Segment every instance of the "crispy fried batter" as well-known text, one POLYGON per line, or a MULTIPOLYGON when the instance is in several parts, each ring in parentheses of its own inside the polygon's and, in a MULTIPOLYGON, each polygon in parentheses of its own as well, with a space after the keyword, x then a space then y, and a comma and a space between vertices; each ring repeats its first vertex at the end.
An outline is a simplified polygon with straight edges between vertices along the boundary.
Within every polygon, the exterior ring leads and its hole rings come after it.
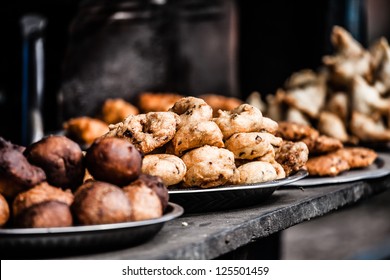
POLYGON ((143 158, 142 167, 142 173, 160 177, 166 186, 174 185, 180 183, 183 179, 185 175, 187 170, 186 166, 182 160, 178 157, 174 155, 164 154, 153 154, 151 155, 147 155, 143 158))
POLYGON ((191 187, 196 186, 206 188, 223 185, 231 180, 235 173, 234 154, 227 149, 210 146, 203 146, 203 147, 192 150, 184 155, 182 158, 187 167, 187 172, 184 178, 184 187, 191 187))
POLYGON ((182 156, 184 152, 191 149, 200 147, 206 145, 215 146, 220 148, 224 147, 223 136, 221 131, 216 123, 211 121, 203 121, 189 124, 180 128, 176 133, 171 143, 173 148, 169 151, 178 156, 182 156))
POLYGON ((308 137, 315 138, 319 136, 319 132, 315 129, 312 127, 308 125, 291 122, 281 121, 283 122, 279 122, 278 132, 277 130, 276 136, 281 137, 285 140, 294 141, 299 141, 303 139, 308 137))
POLYGON ((263 118, 262 114, 260 110, 248 104, 243 104, 231 111, 218 111, 218 116, 214 120, 222 131, 225 140, 231 136, 236 133, 247 132, 258 132, 262 130, 263 126, 263 118))
POLYGON ((213 111, 211 107, 202 99, 189 96, 191 97, 186 97, 179 100, 169 109, 170 112, 174 112, 180 116, 180 120, 179 127, 188 125, 199 122, 206 121, 210 121, 212 118, 213 111))
POLYGON ((117 137, 126 139, 134 145, 138 149, 145 154, 149 153, 157 148, 161 147, 173 138, 176 132, 176 128, 179 122, 179 118, 178 115, 172 112, 151 112, 146 114, 130 115, 122 122, 115 125, 110 125, 109 127, 110 131, 104 137, 117 137))
POLYGON ((341 141, 342 142, 347 142, 349 139, 349 137, 345 127, 341 119, 335 114, 330 112, 324 111, 320 113, 318 124, 318 129, 320 133, 330 137, 335 138, 341 141))
POLYGON ((310 154, 315 154, 326 153, 334 151, 343 147, 343 145, 341 141, 337 139, 323 135, 319 136, 315 138, 309 137, 300 140, 306 144, 309 150, 310 154))
POLYGON ((283 168, 287 176, 301 169, 305 168, 305 165, 308 160, 309 152, 308 148, 305 143, 301 142, 283 141, 282 145, 276 150, 275 159, 283 168))
POLYGON ((225 143, 227 149, 233 152, 235 158, 240 159, 253 159, 261 157, 270 152, 274 154, 274 146, 280 146, 282 143, 282 138, 278 137, 268 133, 254 132, 249 133, 237 133, 231 136, 225 143))
POLYGON ((310 176, 337 176, 342 172, 350 169, 350 167, 347 160, 340 156, 335 153, 331 153, 311 158, 307 161, 306 166, 310 176))
POLYGON ((238 167, 239 179, 238 183, 241 184, 259 183, 261 182, 270 181, 276 179, 278 175, 273 165, 267 162, 257 161, 253 161, 242 165, 238 167))
POLYGON ((361 168, 366 167, 370 165, 374 162, 378 155, 374 150, 368 148, 360 147, 347 147, 338 150, 334 153, 340 156, 345 160, 347 161, 351 169, 356 168, 361 168))

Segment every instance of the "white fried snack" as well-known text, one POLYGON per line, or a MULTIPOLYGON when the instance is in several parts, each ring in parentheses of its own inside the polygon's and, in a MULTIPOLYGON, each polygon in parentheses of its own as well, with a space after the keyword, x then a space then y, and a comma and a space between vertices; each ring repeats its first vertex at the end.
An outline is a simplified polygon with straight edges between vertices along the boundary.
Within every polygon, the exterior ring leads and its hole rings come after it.
POLYGON ((169 110, 170 112, 174 112, 180 116, 180 120, 179 127, 187 125, 193 123, 205 121, 209 121, 212 119, 213 111, 212 109, 203 99, 194 97, 186 97, 178 100, 169 110))
POLYGON ((185 154, 182 158, 187 167, 187 172, 182 183, 184 187, 195 187, 207 188, 226 184, 231 180, 235 173, 234 154, 227 149, 210 146, 206 146, 192 150, 185 154))
POLYGON ((223 136, 221 131, 216 123, 211 121, 203 121, 189 124, 180 128, 176 133, 172 140, 171 145, 169 151, 178 156, 182 156, 185 151, 196 148, 206 145, 215 146, 220 148, 224 147, 223 136))
POLYGON ((231 111, 225 111, 219 110, 218 115, 214 120, 217 124, 223 133, 223 137, 225 140, 232 136, 233 134, 243 132, 259 132, 263 127, 263 116, 260 110, 248 104, 243 104, 231 111))
POLYGON ((239 184, 246 184, 264 182, 273 180, 277 179, 278 175, 273 165, 267 162, 257 161, 253 161, 242 165, 238 168, 239 180, 239 184))
POLYGON ((383 142, 386 141, 390 141, 390 130, 386 127, 381 119, 375 120, 369 116, 358 112, 352 112, 352 115, 350 125, 351 132, 361 140, 369 142, 372 141, 379 141, 383 142))
POLYGON ((180 183, 183 179, 186 173, 187 169, 182 159, 174 155, 166 154, 151 154, 144 157, 142 163, 142 173, 146 174, 160 177, 165 185, 168 186, 174 185, 180 183))
POLYGON ((349 137, 343 122, 338 115, 335 114, 330 112, 324 111, 323 110, 320 114, 318 124, 318 129, 320 133, 337 139, 341 141, 342 142, 347 142, 349 138, 349 137))
POLYGON ((145 154, 148 154, 157 148, 161 147, 168 142, 174 137, 179 120, 178 115, 172 112, 151 112, 146 114, 130 115, 122 122, 114 125, 109 126, 110 131, 104 136, 109 137, 116 137, 123 138, 129 141, 138 149, 145 154))
POLYGON ((237 133, 231 136, 225 143, 227 149, 233 152, 235 158, 240 159, 255 159, 263 156, 269 153, 274 154, 274 146, 280 146, 282 143, 282 138, 278 137, 268 133, 254 132, 249 133, 237 133))

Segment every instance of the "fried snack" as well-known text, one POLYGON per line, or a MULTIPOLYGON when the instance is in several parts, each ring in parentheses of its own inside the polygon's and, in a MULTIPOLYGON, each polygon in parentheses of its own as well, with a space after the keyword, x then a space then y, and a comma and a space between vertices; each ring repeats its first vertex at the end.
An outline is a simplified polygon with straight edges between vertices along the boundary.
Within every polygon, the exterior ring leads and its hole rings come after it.
POLYGON ((349 138, 348 134, 342 120, 335 114, 326 111, 322 111, 320 114, 318 124, 318 129, 320 133, 325 135, 339 140, 342 142, 346 142, 350 139, 349 138))
POLYGON ((357 136, 360 140, 369 142, 373 141, 377 141, 381 142, 390 141, 390 129, 387 128, 381 119, 375 120, 370 117, 365 115, 358 112, 352 112, 352 115, 350 123, 350 129, 353 135, 357 136))
POLYGON ((204 121, 209 121, 212 119, 213 111, 211 107, 202 99, 194 97, 186 97, 177 101, 168 111, 173 112, 180 116, 179 128, 191 124, 204 121))
POLYGON ((263 156, 269 153, 274 153, 274 146, 280 146, 282 143, 282 138, 278 137, 268 133, 253 132, 249 133, 237 133, 231 136, 225 143, 226 149, 230 150, 234 155, 235 158, 240 159, 247 159, 252 160, 263 156))
POLYGON ((206 145, 215 146, 220 148, 224 147, 223 136, 221 131, 216 123, 211 121, 203 121, 199 122, 191 123, 181 127, 176 133, 171 142, 170 147, 168 151, 178 156, 182 156, 186 151, 206 145))
POLYGON ((238 167, 239 179, 238 184, 244 184, 257 183, 264 182, 274 180, 278 177, 277 173, 273 165, 267 162, 257 161, 253 161, 242 165, 238 167))
POLYGON ((123 188, 123 191, 130 202, 132 207, 131 216, 131 221, 138 221, 157 218, 161 217, 163 213, 162 208, 161 201, 157 194, 150 188, 142 184, 138 184, 136 185, 130 185, 123 188))
POLYGON ((244 103, 240 99, 232 97, 228 97, 220 95, 214 94, 203 94, 205 95, 200 95, 199 98, 203 99, 213 110, 213 116, 216 117, 218 113, 218 110, 221 110, 230 111, 244 103))
POLYGON ((314 138, 312 137, 308 137, 300 140, 306 144, 309 150, 310 154, 314 154, 327 153, 334 151, 343 147, 343 143, 339 140, 335 138, 329 137, 324 135, 320 135, 320 136, 314 138))
POLYGON ((344 126, 346 125, 350 114, 349 102, 347 94, 344 92, 335 92, 330 96, 328 101, 326 105, 326 110, 338 116, 343 122, 344 126))
POLYGON ((19 193, 26 190, 26 186, 14 180, 9 176, 0 172, 0 194, 1 194, 8 199, 12 199, 19 193))
POLYGON ((182 98, 184 97, 180 95, 175 93, 162 93, 142 92, 138 97, 138 106, 140 109, 142 113, 157 112, 165 112, 169 110, 175 103, 176 102, 182 98))
POLYGON ((69 205, 58 201, 45 201, 38 204, 31 206, 14 218, 14 224, 16 227, 29 228, 39 228, 62 227, 68 227, 73 225, 73 218, 70 209, 69 205))
POLYGON ((0 171, 1 177, 6 184, 4 185, 5 193, 10 194, 14 194, 19 191, 20 188, 28 189, 46 180, 46 176, 45 172, 41 168, 30 163, 18 147, 0 137, 0 171), (8 190, 8 188, 15 188, 14 190, 8 190), (13 186, 12 182, 15 182, 15 185, 13 186))
POLYGON ((82 184, 85 172, 84 157, 81 149, 79 145, 70 139, 64 136, 58 136, 52 135, 47 137, 46 137, 37 142, 32 144, 26 148, 24 154, 30 163, 34 164, 42 168, 46 174, 48 183, 51 185, 63 188, 69 188, 73 190, 82 184))
POLYGON ((196 187, 206 188, 223 185, 229 181, 233 176, 235 171, 234 154, 226 149, 209 146, 208 145, 195 149, 185 154, 182 158, 187 167, 187 171, 183 181, 185 187, 191 187, 198 186, 196 187))
POLYGON ((4 226, 7 222, 10 216, 10 211, 9 206, 5 198, 0 193, 0 228, 4 226))
POLYGON ((74 197, 70 190, 65 191, 59 188, 51 186, 45 182, 44 182, 24 192, 18 194, 13 201, 12 207, 13 209, 13 215, 17 216, 27 209, 34 205, 39 204, 46 201, 55 201, 63 203, 69 206, 73 203, 74 197))
POLYGON ((158 148, 163 146, 173 138, 176 132, 176 128, 180 121, 179 116, 172 112, 151 112, 146 114, 133 115, 129 115, 124 121, 114 125, 109 126, 110 131, 103 137, 116 137, 125 139, 131 143, 144 154, 147 154, 158 148))
POLYGON ((372 56, 371 63, 372 67, 374 70, 374 79, 375 81, 374 86, 382 96, 390 91, 390 49, 389 44, 386 38, 382 37, 373 47, 373 49, 371 52, 371 58, 372 56))
POLYGON ((329 153, 329 154, 313 157, 312 157, 306 162, 306 166, 310 176, 336 176, 345 171, 350 169, 350 167, 347 160, 344 159, 339 155, 335 153, 329 153))
POLYGON ((363 49, 363 48, 346 30, 339 26, 335 26, 332 30, 331 39, 333 45, 336 49, 336 54, 323 57, 323 63, 327 66, 330 71, 330 78, 335 83, 348 86, 352 79, 357 76, 369 77, 370 71, 370 56, 369 52, 363 49))
POLYGON ((274 159, 275 160, 271 160, 269 163, 273 166, 275 170, 277 175, 276 179, 281 179, 286 177, 286 173, 282 165, 280 164, 274 159))
POLYGON ((289 89, 296 88, 300 88, 305 87, 309 85, 316 84, 318 81, 318 77, 316 73, 313 70, 309 69, 305 69, 298 72, 293 73, 286 81, 285 84, 285 88, 289 89))
POLYGON ((243 104, 231 111, 218 111, 218 116, 214 120, 217 124, 221 130, 223 135, 223 139, 226 140, 234 134, 244 132, 258 132, 262 130, 263 126, 263 118, 262 114, 260 110, 248 104, 243 104))
POLYGON ((123 186, 138 178, 141 172, 142 156, 140 152, 136 149, 134 145, 123 139, 112 137, 105 138, 101 138, 96 140, 86 152, 85 159, 87 169, 94 179, 111 183, 119 186, 123 186))
POLYGON ((371 86, 360 76, 357 76, 352 79, 352 88, 351 92, 352 96, 352 110, 369 116, 377 112, 381 114, 388 115, 390 112, 390 99, 386 98, 382 98, 379 93, 375 88, 371 86))
POLYGON ((312 118, 317 117, 320 111, 325 104, 326 93, 326 89, 325 80, 319 76, 315 82, 303 85, 305 86, 288 89, 284 98, 284 102, 289 105, 297 109, 306 114, 312 118))
POLYGON ((86 225, 105 224, 126 222, 131 220, 132 207, 130 202, 123 190, 117 186, 108 183, 96 181, 88 181, 78 188, 74 195, 74 201, 71 208, 75 218, 80 225, 86 225))
POLYGON ((292 123, 294 123, 306 125, 310 125, 310 121, 309 119, 304 113, 297 109, 293 107, 289 107, 286 112, 286 113, 285 121, 292 123))
POLYGON ((301 169, 304 169, 309 156, 309 150, 305 143, 301 142, 283 141, 282 145, 275 151, 275 158, 276 162, 280 164, 283 168, 287 176, 301 169))
POLYGON ((351 169, 356 168, 361 168, 366 167, 372 164, 378 156, 378 154, 373 150, 368 148, 360 147, 347 147, 338 150, 334 153, 342 157, 342 159, 347 161, 351 169))
POLYGON ((169 186, 178 184, 182 181, 186 173, 187 168, 183 161, 178 157, 174 155, 166 154, 150 154, 152 155, 147 155, 143 158, 142 165, 142 173, 160 177, 165 185, 169 186))
POLYGON ((104 122, 108 124, 112 124, 117 123, 122 121, 129 115, 135 115, 139 114, 139 109, 130 103, 120 98, 116 98, 118 99, 107 99, 104 103, 102 107, 102 119, 104 122))
POLYGON ((89 146, 96 139, 108 132, 108 125, 102 121, 98 119, 87 117, 76 117, 78 118, 73 118, 64 123, 63 126, 66 136, 80 144, 89 146))
POLYGON ((301 124, 293 122, 281 121, 283 122, 279 122, 278 132, 277 130, 276 136, 283 138, 284 140, 295 141, 299 141, 307 137, 316 138, 319 136, 319 132, 315 129, 309 125, 301 124))
POLYGON ((162 212, 164 212, 167 206, 168 206, 169 196, 168 190, 166 185, 165 185, 160 177, 146 174, 141 174, 138 179, 134 181, 129 185, 127 186, 145 186, 149 188, 155 192, 159 198, 161 203, 162 208, 162 212))

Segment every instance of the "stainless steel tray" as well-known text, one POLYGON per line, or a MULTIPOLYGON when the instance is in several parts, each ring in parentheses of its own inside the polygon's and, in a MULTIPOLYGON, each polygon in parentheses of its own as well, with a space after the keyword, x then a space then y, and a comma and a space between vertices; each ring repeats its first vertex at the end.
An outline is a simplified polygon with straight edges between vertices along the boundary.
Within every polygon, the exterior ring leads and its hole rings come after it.
POLYGON ((343 183, 352 182, 360 180, 371 179, 379 178, 390 174, 390 156, 386 154, 380 153, 378 157, 373 164, 365 168, 357 169, 346 171, 337 176, 333 177, 307 177, 297 182, 290 184, 292 186, 305 187, 326 185, 343 183))
POLYGON ((136 245, 144 242, 156 235, 167 221, 174 219, 183 214, 184 210, 181 206, 170 202, 164 215, 161 218, 132 222, 97 225, 50 228, 10 228, 0 229, 0 255, 2 259, 15 258, 38 258, 67 256, 83 253, 90 253, 128 247, 136 245))
POLYGON ((293 175, 286 178, 260 183, 240 185, 229 185, 205 189, 197 188, 175 189, 169 189, 169 193, 170 201, 180 204, 184 208, 186 213, 218 211, 237 208, 245 207, 257 204, 263 201, 267 198, 279 187, 285 185, 290 184, 303 178, 308 175, 307 170, 301 170, 293 175))

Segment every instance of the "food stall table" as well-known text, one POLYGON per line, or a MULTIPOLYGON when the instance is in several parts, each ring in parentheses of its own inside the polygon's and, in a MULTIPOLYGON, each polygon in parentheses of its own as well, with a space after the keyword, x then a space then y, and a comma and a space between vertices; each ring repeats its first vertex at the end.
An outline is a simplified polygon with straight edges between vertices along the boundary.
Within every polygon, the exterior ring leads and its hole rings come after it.
POLYGON ((266 200, 254 206, 237 209, 204 213, 185 214, 177 219, 167 222, 156 236, 144 243, 133 247, 105 252, 72 256, 66 257, 73 259, 199 259, 208 259, 223 258, 240 248, 249 246, 280 232, 285 229, 308 220, 321 216, 389 189, 390 185, 390 174, 384 177, 338 184, 333 184, 300 188, 299 186, 285 186, 278 189, 266 200))

